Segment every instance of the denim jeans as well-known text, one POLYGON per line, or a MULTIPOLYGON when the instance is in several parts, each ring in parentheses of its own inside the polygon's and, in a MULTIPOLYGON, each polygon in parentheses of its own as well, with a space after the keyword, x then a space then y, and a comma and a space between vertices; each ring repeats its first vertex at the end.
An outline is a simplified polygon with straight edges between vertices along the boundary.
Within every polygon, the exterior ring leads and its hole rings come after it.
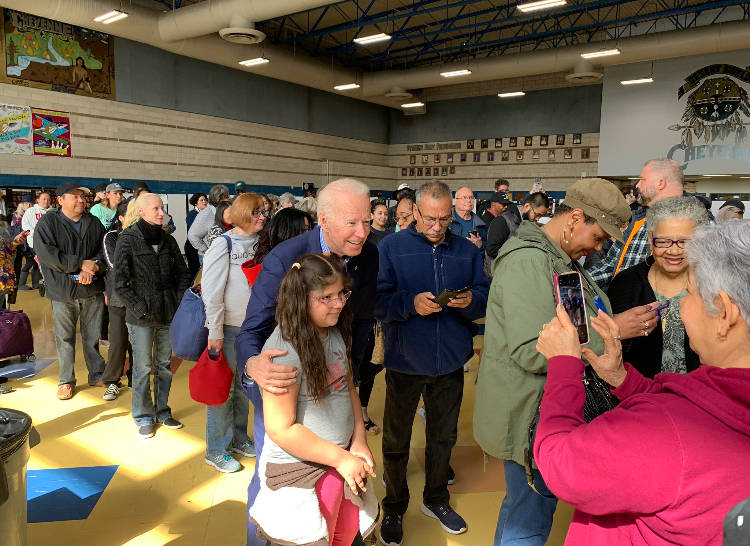
MULTIPOLYGON (((501 506, 493 546, 544 546, 550 533, 557 504, 557 498, 547 498, 534 491, 528 484, 524 467, 512 461, 504 461, 504 472, 506 484, 506 494, 501 506)), ((538 470, 533 470, 534 484, 538 490, 546 495, 551 495, 538 470)))
POLYGON ((101 378, 104 370, 105 364, 98 347, 104 303, 102 293, 88 298, 67 300, 63 301, 51 300, 55 336, 59 365, 59 385, 67 384, 76 385, 74 365, 75 365, 76 323, 80 320, 80 327, 83 346, 83 353, 88 372, 88 383, 98 382, 101 378))
POLYGON ((132 407, 131 412, 137 427, 163 421, 171 417, 171 410, 168 404, 168 400, 172 379, 172 372, 170 367, 171 353, 171 347, 169 335, 169 326, 151 327, 135 325, 128 322, 127 326, 133 353, 132 394, 132 407), (154 394, 152 400, 150 377, 152 366, 154 370, 154 394))
POLYGON ((241 327, 224 325, 223 353, 226 360, 235 375, 231 386, 228 400, 224 404, 217 406, 207 406, 206 415, 206 452, 207 456, 224 455, 232 444, 239 445, 250 441, 247 431, 249 410, 249 400, 245 395, 241 388, 242 369, 237 375, 237 362, 235 348, 235 341, 241 327))
POLYGON ((383 513, 403 515, 406 511, 410 500, 407 479, 407 471, 413 422, 420 396, 424 397, 426 413, 425 485, 423 492, 424 504, 440 504, 449 502, 450 494, 447 488, 449 476, 449 465, 451 453, 457 438, 457 426, 464 385, 464 373, 462 367, 453 372, 440 376, 411 375, 386 369, 386 397, 384 417, 382 446, 386 495, 382 502, 383 513))

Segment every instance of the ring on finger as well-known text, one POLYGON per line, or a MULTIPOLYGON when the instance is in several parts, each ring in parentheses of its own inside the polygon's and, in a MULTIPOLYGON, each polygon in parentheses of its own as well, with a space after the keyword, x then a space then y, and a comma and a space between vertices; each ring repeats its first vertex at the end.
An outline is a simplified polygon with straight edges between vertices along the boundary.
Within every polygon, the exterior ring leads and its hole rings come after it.
POLYGON ((648 330, 647 329, 649 328, 649 324, 648 321, 644 321, 644 329, 648 330))
POLYGON ((614 341, 615 340, 619 340, 617 341, 621 340, 621 336, 617 335, 613 336, 614 341))
POLYGON ((648 330, 644 329, 642 332, 643 336, 648 336, 648 330))

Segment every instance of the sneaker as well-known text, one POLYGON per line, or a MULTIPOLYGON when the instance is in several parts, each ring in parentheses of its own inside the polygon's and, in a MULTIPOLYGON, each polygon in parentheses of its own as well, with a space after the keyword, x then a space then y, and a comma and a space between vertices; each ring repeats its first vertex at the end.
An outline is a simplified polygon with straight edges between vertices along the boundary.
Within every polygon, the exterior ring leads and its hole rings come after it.
POLYGON ((57 394, 57 398, 60 400, 67 400, 73 397, 74 391, 74 386, 71 384, 63 384, 58 387, 57 394))
POLYGON ((452 485, 455 483, 455 479, 456 477, 455 472, 451 466, 449 466, 449 470, 448 485, 452 485))
POLYGON ((183 427, 183 424, 172 417, 171 417, 159 422, 159 424, 166 427, 166 428, 173 429, 179 429, 183 427))
POLYGON ((428 516, 439 520, 442 527, 445 531, 451 534, 460 534, 466 532, 467 528, 466 522, 461 516, 456 513, 448 503, 429 505, 421 504, 421 511, 428 516))
POLYGON ((419 417, 423 424, 426 424, 426 412, 424 406, 423 406, 419 408, 418 408, 416 412, 417 416, 419 417))
POLYGON ((378 534, 378 537, 381 543, 385 546, 401 546, 403 541, 402 516, 395 514, 385 514, 382 521, 378 534))
POLYGON ((149 424, 138 427, 138 433, 141 439, 148 439, 153 437, 155 433, 154 423, 149 423, 149 424))
POLYGON ((116 399, 119 393, 118 387, 115 383, 111 383, 107 388, 102 398, 107 401, 112 401, 116 399))
POLYGON ((256 457, 254 445, 251 441, 236 445, 231 445, 230 452, 236 453, 246 457, 252 458, 256 457))
POLYGON ((207 455, 205 458, 205 462, 219 471, 225 473, 231 473, 239 471, 242 468, 239 462, 234 459, 230 454, 226 453, 222 455, 207 455))

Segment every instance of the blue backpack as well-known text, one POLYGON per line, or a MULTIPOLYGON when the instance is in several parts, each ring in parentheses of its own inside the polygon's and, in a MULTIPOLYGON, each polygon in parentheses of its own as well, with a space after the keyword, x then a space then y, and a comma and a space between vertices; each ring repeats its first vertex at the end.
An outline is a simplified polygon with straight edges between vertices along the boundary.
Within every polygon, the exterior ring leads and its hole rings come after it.
MULTIPOLYGON (((208 329, 205 325, 206 321, 205 305, 202 299, 200 285, 196 285, 185 291, 180 304, 174 316, 170 326, 170 338, 173 354, 178 357, 190 361, 198 361, 208 344, 208 329)), ((226 239, 229 253, 231 253, 232 245, 230 236, 221 235, 226 239)))

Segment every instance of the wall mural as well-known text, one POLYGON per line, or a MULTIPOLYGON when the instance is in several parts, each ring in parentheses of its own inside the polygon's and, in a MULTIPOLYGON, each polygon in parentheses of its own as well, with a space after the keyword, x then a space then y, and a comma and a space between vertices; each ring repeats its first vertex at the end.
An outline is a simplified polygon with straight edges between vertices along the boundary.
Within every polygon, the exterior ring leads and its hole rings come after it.
POLYGON ((108 34, 4 8, 3 41, 5 52, 2 71, 3 81, 14 84, 115 100, 114 62, 114 38, 108 34))
POLYGON ((39 155, 65 157, 71 157, 70 122, 69 113, 35 108, 32 108, 33 145, 34 149, 34 155, 39 155))
POLYGON ((31 109, 27 106, 20 106, 5 104, 0 104, 0 153, 27 155, 32 155, 31 116, 31 109))

